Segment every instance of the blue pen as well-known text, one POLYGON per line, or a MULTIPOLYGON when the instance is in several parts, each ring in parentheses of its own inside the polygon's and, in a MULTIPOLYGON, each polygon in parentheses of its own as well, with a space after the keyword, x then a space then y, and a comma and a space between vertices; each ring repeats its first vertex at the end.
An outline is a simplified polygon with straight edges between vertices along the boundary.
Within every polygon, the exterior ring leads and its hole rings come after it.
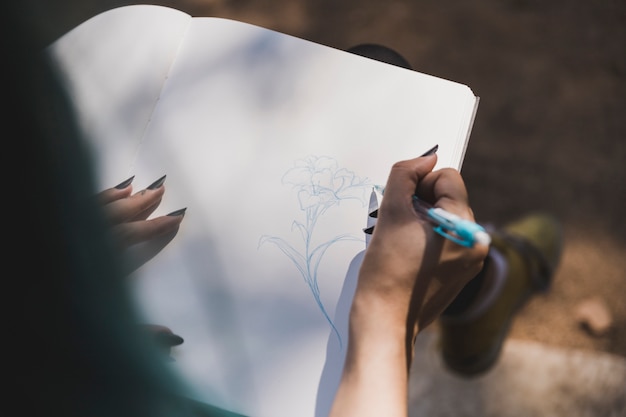
MULTIPOLYGON (((456 243, 465 247, 472 247, 476 244, 490 245, 491 240, 490 236, 483 227, 471 221, 464 219, 441 208, 435 207, 426 202, 413 194, 413 206, 418 214, 421 215, 424 220, 428 221, 434 225, 434 231, 444 237, 456 243)), ((384 195, 384 187, 376 184, 373 189, 384 195)), ((365 229, 366 233, 371 234, 373 230, 373 226, 365 229)), ((376 214, 372 212, 369 216, 377 216, 377 210, 375 210, 376 214)))
POLYGON ((434 228, 435 232, 460 245, 467 247, 472 247, 476 244, 490 245, 491 240, 490 236, 483 227, 471 221, 464 219, 441 208, 433 206, 413 195, 413 206, 418 214, 419 214, 426 220, 434 224, 434 228))

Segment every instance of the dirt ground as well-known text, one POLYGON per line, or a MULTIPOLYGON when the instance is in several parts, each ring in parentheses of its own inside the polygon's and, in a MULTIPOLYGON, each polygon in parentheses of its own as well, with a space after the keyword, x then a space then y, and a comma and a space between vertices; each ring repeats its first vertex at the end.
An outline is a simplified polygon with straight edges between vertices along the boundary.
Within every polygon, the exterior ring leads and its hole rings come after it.
MULTIPOLYGON (((156 2, 199 16, 214 16, 238 19, 341 49, 369 41, 392 47, 405 56, 416 70, 469 85, 481 101, 462 172, 470 193, 471 202, 478 219, 502 224, 532 210, 546 210, 562 220, 566 238, 563 258, 550 292, 532 299, 516 319, 509 337, 542 342, 549 345, 612 353, 626 358, 626 223, 622 219, 626 205, 626 2, 617 0, 595 1, 484 0, 476 3, 462 0, 385 1, 357 0, 168 0, 156 2), (593 337, 575 321, 576 305, 592 296, 606 304, 614 322, 607 335, 593 337)), ((63 18, 47 20, 52 38, 82 19, 113 4, 91 0, 80 2, 63 18)), ((51 16, 63 12, 51 9, 51 16)))

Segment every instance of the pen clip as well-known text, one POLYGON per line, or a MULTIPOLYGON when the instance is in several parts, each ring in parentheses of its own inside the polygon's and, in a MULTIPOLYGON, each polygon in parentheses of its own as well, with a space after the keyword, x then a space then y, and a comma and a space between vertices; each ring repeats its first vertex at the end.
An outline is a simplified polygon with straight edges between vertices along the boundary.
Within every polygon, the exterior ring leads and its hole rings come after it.
POLYGON ((472 247, 476 242, 477 234, 486 235, 484 228, 477 224, 450 213, 440 208, 428 208, 428 217, 432 219, 437 224, 434 230, 441 235, 464 247, 472 247))
POLYGON ((435 232, 448 239, 462 246, 467 247, 472 247, 474 243, 472 239, 472 241, 465 240, 460 238, 456 236, 456 234, 449 233, 447 228, 444 228, 442 224, 433 228, 435 232))

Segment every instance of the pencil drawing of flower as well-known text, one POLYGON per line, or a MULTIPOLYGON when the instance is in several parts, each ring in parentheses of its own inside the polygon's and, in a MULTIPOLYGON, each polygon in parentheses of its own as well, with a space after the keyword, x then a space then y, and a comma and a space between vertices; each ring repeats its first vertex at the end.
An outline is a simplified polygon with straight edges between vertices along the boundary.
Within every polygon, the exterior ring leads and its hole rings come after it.
POLYGON ((300 209, 304 212, 304 221, 293 220, 292 229, 298 230, 303 242, 303 247, 299 250, 295 248, 283 238, 265 235, 259 240, 259 246, 267 242, 275 244, 293 263, 309 287, 316 302, 325 318, 338 338, 341 347, 342 341, 338 331, 323 304, 318 283, 318 269, 325 253, 334 244, 340 241, 353 240, 363 240, 349 233, 340 234, 322 242, 314 242, 313 234, 317 221, 332 207, 339 206, 342 201, 349 200, 358 200, 365 206, 367 199, 367 193, 371 186, 367 179, 360 178, 352 172, 339 166, 335 159, 324 156, 309 156, 296 162, 293 167, 284 174, 282 183, 292 185, 297 192, 297 197, 300 209))

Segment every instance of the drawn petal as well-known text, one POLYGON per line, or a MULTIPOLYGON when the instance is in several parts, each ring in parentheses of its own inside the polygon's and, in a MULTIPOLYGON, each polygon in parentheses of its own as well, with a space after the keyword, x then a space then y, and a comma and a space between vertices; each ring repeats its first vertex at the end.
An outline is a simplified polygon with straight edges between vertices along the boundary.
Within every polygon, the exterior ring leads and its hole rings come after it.
POLYGON ((283 183, 299 186, 305 185, 310 183, 311 175, 311 170, 307 167, 297 167, 289 169, 283 176, 282 179, 283 183))
POLYGON ((327 169, 333 172, 337 170, 338 166, 338 165, 337 161, 333 158, 325 156, 320 156, 322 157, 317 157, 314 163, 314 167, 316 171, 319 170, 327 169))
POLYGON ((298 199, 301 210, 305 210, 316 206, 322 204, 322 199, 320 195, 316 195, 312 194, 307 190, 301 190, 298 194, 298 199))
POLYGON ((307 273, 306 275, 306 259, 296 250, 288 243, 282 238, 264 235, 260 238, 258 246, 259 247, 265 243, 272 243, 276 245, 294 264, 300 272, 306 282, 307 273))
POLYGON ((333 172, 328 169, 322 169, 314 172, 311 177, 311 181, 313 185, 317 187, 331 189, 335 189, 333 185, 334 183, 334 179, 333 172))

